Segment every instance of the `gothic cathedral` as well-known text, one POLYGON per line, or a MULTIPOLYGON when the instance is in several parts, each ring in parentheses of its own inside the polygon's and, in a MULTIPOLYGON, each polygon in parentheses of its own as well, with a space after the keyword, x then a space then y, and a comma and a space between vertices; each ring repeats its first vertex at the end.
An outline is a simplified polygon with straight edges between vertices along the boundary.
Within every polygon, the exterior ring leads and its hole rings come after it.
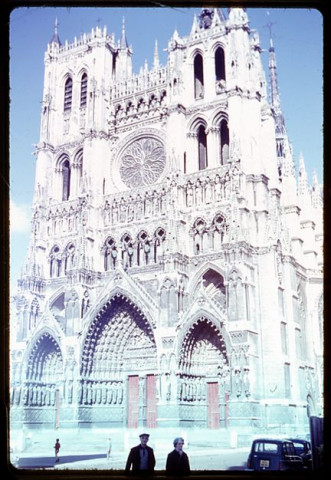
POLYGON ((258 33, 250 29, 246 9, 234 8, 226 12, 218 8, 204 9, 192 19, 192 30, 183 38, 175 31, 168 43, 166 66, 160 64, 156 44, 153 67, 143 66, 138 74, 132 72, 132 53, 123 24, 121 39, 98 27, 69 43, 60 41, 57 24, 46 51, 40 139, 36 147, 36 175, 30 243, 11 317, 11 425, 107 426, 113 428, 160 428, 169 424, 183 428, 230 429, 252 432, 278 425, 303 430, 308 424, 307 416, 318 414, 322 408, 323 301, 322 296, 322 191, 315 175, 309 186, 303 156, 296 171, 280 103, 274 46, 270 41, 268 80, 263 71, 258 33))

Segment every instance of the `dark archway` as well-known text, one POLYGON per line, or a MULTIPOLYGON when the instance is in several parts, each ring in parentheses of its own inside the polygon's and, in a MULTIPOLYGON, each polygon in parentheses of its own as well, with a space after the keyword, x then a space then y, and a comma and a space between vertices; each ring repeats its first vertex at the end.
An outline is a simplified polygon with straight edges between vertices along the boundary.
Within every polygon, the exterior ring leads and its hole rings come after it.
POLYGON ((203 98, 204 96, 204 84, 203 63, 203 59, 202 55, 198 53, 195 57, 194 60, 194 91, 195 97, 196 99, 203 98))

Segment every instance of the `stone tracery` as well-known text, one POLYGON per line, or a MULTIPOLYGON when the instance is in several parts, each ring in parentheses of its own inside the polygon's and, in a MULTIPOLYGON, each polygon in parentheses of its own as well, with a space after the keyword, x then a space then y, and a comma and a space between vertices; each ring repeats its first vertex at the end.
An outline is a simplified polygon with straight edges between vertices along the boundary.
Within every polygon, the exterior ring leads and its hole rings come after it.
POLYGON ((164 147, 159 140, 152 138, 143 138, 134 141, 125 149, 121 157, 120 172, 121 178, 128 187, 137 187, 143 185, 148 185, 153 183, 158 180, 165 167, 165 154, 164 147))

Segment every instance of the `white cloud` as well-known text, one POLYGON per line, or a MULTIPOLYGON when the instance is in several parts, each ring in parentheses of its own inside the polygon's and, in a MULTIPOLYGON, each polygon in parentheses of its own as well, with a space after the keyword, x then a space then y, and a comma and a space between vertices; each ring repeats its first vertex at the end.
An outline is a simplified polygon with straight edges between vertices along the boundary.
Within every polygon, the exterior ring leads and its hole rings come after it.
POLYGON ((27 233, 30 231, 31 211, 30 207, 26 205, 18 205, 11 201, 10 202, 10 229, 11 233, 27 233))

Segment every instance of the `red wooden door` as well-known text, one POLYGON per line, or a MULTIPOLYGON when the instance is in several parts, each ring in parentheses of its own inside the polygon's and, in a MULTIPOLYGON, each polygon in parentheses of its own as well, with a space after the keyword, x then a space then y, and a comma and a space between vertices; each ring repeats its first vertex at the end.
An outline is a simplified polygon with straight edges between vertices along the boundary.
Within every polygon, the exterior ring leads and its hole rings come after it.
POLYGON ((146 382, 146 428, 156 428, 157 409, 156 394, 156 379, 155 375, 147 375, 146 382))
POLYGON ((128 420, 128 428, 138 428, 139 410, 139 376, 129 376, 128 381, 128 412, 127 416, 128 420))
POLYGON ((217 382, 207 383, 208 389, 208 428, 214 429, 219 428, 220 424, 220 418, 219 395, 219 390, 217 382))

